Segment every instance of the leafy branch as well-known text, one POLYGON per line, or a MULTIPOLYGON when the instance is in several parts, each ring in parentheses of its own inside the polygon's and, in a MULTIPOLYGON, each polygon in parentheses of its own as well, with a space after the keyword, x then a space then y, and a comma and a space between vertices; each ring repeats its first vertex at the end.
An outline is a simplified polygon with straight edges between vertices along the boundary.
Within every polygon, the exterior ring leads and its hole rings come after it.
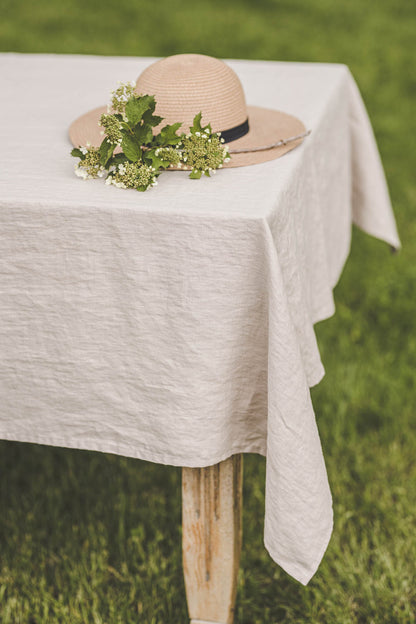
POLYGON ((156 103, 155 97, 151 95, 137 95, 134 91, 133 83, 122 84, 113 92, 112 105, 113 112, 102 115, 99 122, 104 138, 99 148, 88 145, 72 149, 71 155, 80 159, 75 166, 75 174, 86 179, 106 176, 106 184, 112 184, 120 188, 132 188, 142 192, 157 184, 157 177, 165 170, 170 168, 190 170, 190 178, 198 179, 204 174, 208 176, 230 159, 228 150, 224 145, 219 133, 213 133, 210 124, 202 128, 201 124, 202 112, 196 114, 188 134, 178 134, 182 122, 166 125, 154 134, 154 128, 159 127, 164 118, 154 114, 156 103))

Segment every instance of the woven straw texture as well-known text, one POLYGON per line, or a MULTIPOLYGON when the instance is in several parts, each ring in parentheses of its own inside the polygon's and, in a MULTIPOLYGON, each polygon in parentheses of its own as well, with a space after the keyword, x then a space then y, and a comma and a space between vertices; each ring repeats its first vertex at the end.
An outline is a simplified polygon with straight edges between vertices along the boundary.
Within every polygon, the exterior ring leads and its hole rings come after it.
MULTIPOLYGON (((244 166, 272 160, 281 156, 301 143, 302 139, 286 145, 264 151, 255 151, 256 149, 305 132, 305 127, 300 120, 289 114, 256 106, 246 106, 244 92, 240 81, 235 72, 221 60, 199 54, 183 54, 165 58, 152 64, 141 73, 137 80, 136 93, 154 95, 157 103, 156 113, 165 119, 155 131, 159 130, 161 126, 182 121, 182 131, 188 131, 196 114, 202 111, 202 124, 211 123, 213 131, 224 131, 241 124, 248 118, 250 128, 248 134, 228 144, 232 159, 223 167, 233 167, 244 166), (232 154, 233 149, 249 149, 253 151, 236 154, 232 154)), ((100 107, 83 115, 72 124, 69 130, 70 139, 74 146, 84 145, 88 142, 92 145, 98 146, 102 140, 98 121, 102 113, 107 111, 107 107, 100 107)))
POLYGON ((137 80, 137 92, 141 94, 150 94, 155 95, 157 104, 156 113, 164 117, 164 124, 170 124, 181 121, 185 130, 192 126, 194 115, 202 111, 202 124, 210 123, 214 131, 219 131, 228 129, 243 123, 247 117, 246 103, 242 86, 235 72, 223 62, 211 57, 193 54, 183 54, 165 58, 151 65, 143 71, 137 80))

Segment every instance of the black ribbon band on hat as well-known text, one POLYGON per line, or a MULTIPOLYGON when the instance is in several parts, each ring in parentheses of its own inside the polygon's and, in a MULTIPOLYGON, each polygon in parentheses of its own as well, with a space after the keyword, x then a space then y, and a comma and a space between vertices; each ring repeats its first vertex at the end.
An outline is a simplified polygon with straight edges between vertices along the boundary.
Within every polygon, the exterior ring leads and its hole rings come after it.
POLYGON ((249 132, 249 128, 248 117, 243 123, 239 125, 227 130, 221 131, 221 136, 224 140, 224 143, 228 143, 240 138, 245 135, 249 132))

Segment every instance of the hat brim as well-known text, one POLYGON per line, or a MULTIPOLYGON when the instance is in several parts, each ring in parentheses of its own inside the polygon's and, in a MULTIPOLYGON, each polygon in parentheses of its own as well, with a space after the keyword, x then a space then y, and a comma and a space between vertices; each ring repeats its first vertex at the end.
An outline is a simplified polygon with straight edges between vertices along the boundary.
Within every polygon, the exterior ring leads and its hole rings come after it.
MULTIPOLYGON (((263 149, 278 142, 304 133, 306 129, 303 123, 298 118, 283 112, 255 106, 248 106, 249 132, 237 140, 227 143, 231 158, 228 163, 224 163, 223 167, 226 168, 246 166, 261 163, 279 158, 299 145, 304 140, 301 138, 278 147, 263 149), (233 153, 233 150, 241 150, 250 150, 239 153, 233 153)), ((88 143, 96 147, 100 145, 103 139, 100 126, 98 124, 101 114, 107 112, 107 106, 97 108, 86 113, 74 121, 69 128, 69 138, 75 147, 84 146, 88 143)))

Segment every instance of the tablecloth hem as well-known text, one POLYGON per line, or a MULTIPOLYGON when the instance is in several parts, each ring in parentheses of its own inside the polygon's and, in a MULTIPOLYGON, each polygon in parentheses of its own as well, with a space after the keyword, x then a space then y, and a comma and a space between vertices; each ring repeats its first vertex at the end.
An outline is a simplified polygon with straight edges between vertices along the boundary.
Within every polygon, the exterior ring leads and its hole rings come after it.
POLYGON ((135 451, 124 445, 98 444, 95 440, 84 438, 81 444, 78 440, 72 441, 66 438, 53 437, 37 435, 26 436, 19 434, 14 435, 9 433, 4 433, 0 432, 0 439, 12 442, 19 442, 33 444, 40 444, 49 446, 113 454, 156 463, 178 467, 202 468, 217 464, 227 459, 233 455, 243 453, 254 453, 266 457, 266 447, 262 444, 253 444, 243 447, 237 446, 217 455, 202 459, 198 458, 182 457, 174 456, 167 453, 156 453, 143 448, 135 451))
POLYGON ((391 232, 386 232, 386 230, 380 227, 372 226, 365 224, 361 222, 357 218, 353 218, 353 225, 362 231, 369 236, 373 237, 385 243, 395 250, 396 252, 400 251, 402 247, 401 243, 400 238, 391 232))
POLYGON ((306 586, 315 574, 320 564, 327 549, 333 530, 333 515, 330 524, 323 533, 324 534, 322 546, 318 552, 318 554, 309 564, 307 568, 298 564, 286 560, 280 555, 275 552, 273 548, 268 542, 265 536, 264 539, 264 545, 270 556, 283 570, 303 585, 306 586))
POLYGON ((314 373, 309 374, 307 378, 308 387, 310 388, 318 384, 322 380, 325 375, 325 371, 324 367, 320 361, 320 365, 316 367, 316 369, 312 372, 314 373))
POLYGON ((328 319, 335 315, 336 310, 334 301, 330 302, 332 303, 328 303, 314 310, 312 316, 312 321, 313 325, 328 319))

